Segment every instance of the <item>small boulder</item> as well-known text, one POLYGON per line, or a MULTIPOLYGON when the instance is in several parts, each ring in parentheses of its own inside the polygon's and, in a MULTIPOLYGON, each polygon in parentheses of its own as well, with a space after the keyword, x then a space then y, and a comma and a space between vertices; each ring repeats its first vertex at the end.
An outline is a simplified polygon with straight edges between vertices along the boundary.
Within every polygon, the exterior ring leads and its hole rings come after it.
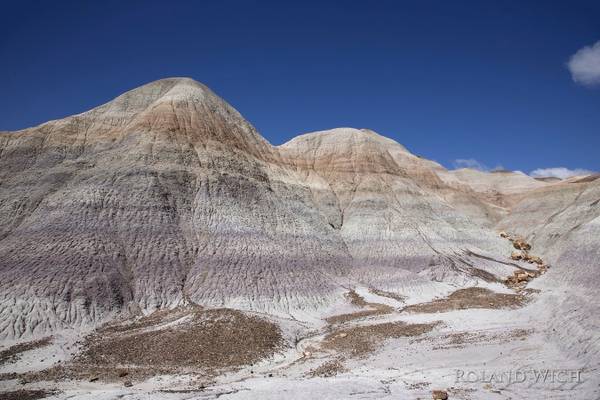
POLYGON ((535 263, 539 265, 541 265, 543 264, 543 260, 540 257, 536 256, 531 256, 530 258, 531 262, 535 263))
POLYGON ((433 400, 448 400, 448 394, 446 391, 440 390, 433 390, 432 392, 432 396, 433 400))
POLYGON ((128 380, 124 382, 124 386, 127 387, 132 387, 133 385, 134 384, 130 381, 128 380))
POLYGON ((522 239, 516 239, 513 243, 514 248, 515 248, 518 250, 522 250, 527 251, 531 249, 531 245, 526 242, 522 239))
POLYGON ((522 258, 522 254, 518 252, 515 251, 511 253, 511 259, 514 260, 521 260, 522 258))
POLYGON ((514 272, 514 276, 516 283, 525 282, 527 282, 529 279, 529 275, 527 272, 520 270, 514 272))
POLYGON ((504 238, 508 238, 508 234, 506 232, 502 231, 501 233, 500 231, 500 237, 504 238))

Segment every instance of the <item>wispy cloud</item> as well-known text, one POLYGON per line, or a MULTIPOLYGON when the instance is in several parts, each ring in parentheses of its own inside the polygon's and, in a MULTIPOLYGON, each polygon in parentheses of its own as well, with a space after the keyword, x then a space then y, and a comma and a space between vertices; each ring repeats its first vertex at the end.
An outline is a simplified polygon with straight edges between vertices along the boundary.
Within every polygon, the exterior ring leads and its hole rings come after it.
POLYGON ((599 85, 600 83, 600 40, 593 45, 584 47, 576 52, 570 59, 567 65, 574 81, 577 83, 588 86, 599 85))
POLYGON ((537 169, 531 172, 530 175, 535 178, 550 177, 554 177, 564 179, 574 176, 583 175, 588 175, 594 172, 589 170, 583 169, 570 169, 563 167, 556 167, 554 168, 545 168, 537 169))
POLYGON ((494 168, 490 168, 483 163, 475 159, 471 158, 469 159, 457 159, 453 161, 453 166, 455 169, 464 168, 468 168, 483 171, 499 171, 504 170, 503 165, 498 165, 494 168))

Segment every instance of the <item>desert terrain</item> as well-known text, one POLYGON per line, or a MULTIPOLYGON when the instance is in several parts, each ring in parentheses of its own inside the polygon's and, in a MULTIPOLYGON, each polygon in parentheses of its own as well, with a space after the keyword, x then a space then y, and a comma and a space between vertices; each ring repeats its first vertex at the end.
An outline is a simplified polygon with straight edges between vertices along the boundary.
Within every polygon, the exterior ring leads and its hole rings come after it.
POLYGON ((185 78, 168 78, 141 86, 89 111, 20 131, 0 132, 0 399, 304 399, 308 398, 395 399, 600 399, 600 303, 598 299, 600 242, 600 174, 548 180, 510 171, 448 170, 434 161, 414 155, 402 145, 369 129, 339 128, 303 134, 279 146, 270 145, 241 114, 201 83, 185 78))

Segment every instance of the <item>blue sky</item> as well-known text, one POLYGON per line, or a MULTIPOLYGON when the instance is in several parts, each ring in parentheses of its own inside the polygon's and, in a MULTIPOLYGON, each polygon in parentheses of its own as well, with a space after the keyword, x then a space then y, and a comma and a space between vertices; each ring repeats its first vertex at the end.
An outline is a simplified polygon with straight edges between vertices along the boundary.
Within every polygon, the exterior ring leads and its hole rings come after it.
MULTIPOLYGON (((16 130, 86 110, 107 101, 125 91, 158 78, 186 75, 204 83, 239 110, 271 142, 278 145, 301 133, 343 126, 370 128, 407 146, 412 152, 452 167, 457 159, 474 160, 490 169, 497 166, 529 172, 538 168, 560 167, 600 170, 600 86, 592 79, 572 79, 567 63, 576 51, 600 41, 600 1, 541 2, 537 1, 373 1, 347 2, 227 1, 214 2, 190 1, 2 2, 0 25, 0 130, 16 130)), ((589 58, 582 68, 595 68, 595 58, 589 58)))

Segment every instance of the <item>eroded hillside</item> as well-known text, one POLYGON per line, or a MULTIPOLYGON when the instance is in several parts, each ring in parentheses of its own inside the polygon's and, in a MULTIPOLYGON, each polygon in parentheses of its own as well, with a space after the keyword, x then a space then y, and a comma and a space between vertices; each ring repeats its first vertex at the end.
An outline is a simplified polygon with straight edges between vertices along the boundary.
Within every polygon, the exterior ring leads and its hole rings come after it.
MULTIPOLYGON (((156 398, 175 398, 189 390, 207 398, 269 395, 275 398, 288 395, 392 397, 423 396, 439 390, 456 398, 511 398, 551 393, 556 398, 569 398, 565 388, 489 386, 474 381, 452 386, 454 370, 468 365, 482 369, 542 366, 550 362, 598 376, 597 264, 600 232, 600 180, 593 176, 565 181, 539 181, 517 172, 448 171, 439 164, 414 155, 399 143, 366 129, 341 128, 301 135, 280 146, 272 146, 234 109, 199 82, 184 78, 170 78, 147 84, 90 111, 25 130, 0 134, 0 364, 0 389, 9 388, 13 396, 26 396, 25 391, 52 395, 56 381, 63 396, 133 396, 151 391, 156 398)), ((598 395, 597 379, 590 378, 575 388, 586 397, 598 395)))

